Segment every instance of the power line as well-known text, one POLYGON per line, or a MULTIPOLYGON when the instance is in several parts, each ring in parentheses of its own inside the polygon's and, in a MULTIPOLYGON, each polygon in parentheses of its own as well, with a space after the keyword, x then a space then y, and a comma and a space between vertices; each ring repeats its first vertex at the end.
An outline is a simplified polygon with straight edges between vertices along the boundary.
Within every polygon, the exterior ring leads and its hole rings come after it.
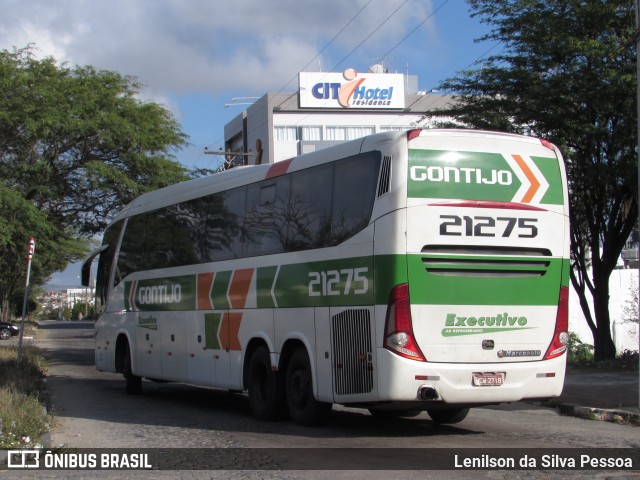
MULTIPOLYGON (((444 5, 448 3, 449 0, 444 0, 434 11, 421 22, 404 37, 395 45, 381 57, 379 61, 383 59, 388 55, 417 31, 420 27, 434 16, 444 5)), ((405 4, 403 4, 398 8, 400 8, 405 4)), ((395 11, 392 15, 396 13, 395 11)))
MULTIPOLYGON (((320 51, 316 56, 312 59, 299 71, 303 71, 317 59, 336 39, 349 26, 368 6, 372 0, 369 0, 332 38, 320 51)), ((291 82, 297 78, 298 72, 277 92, 278 93, 282 92, 291 82)))
POLYGON ((344 57, 335 65, 330 69, 333 71, 340 65, 350 56, 383 26, 405 5, 411 0, 406 0, 398 7, 380 24, 367 36, 355 47, 344 57))
MULTIPOLYGON (((375 28, 346 55, 336 64, 329 71, 334 71, 359 48, 376 33, 411 0, 406 0, 401 4, 392 12, 375 28)), ((331 44, 362 12, 370 4, 372 0, 369 0, 342 28, 325 46, 316 56, 305 65, 304 69, 317 59, 319 55, 327 49, 331 44)), ((436 12, 450 0, 445 0, 441 5, 408 34, 397 44, 392 48, 396 48, 419 28, 423 24, 435 15, 436 12)), ((277 93, 282 92, 286 86, 294 80, 297 76, 297 74, 285 84, 277 93)), ((390 53, 393 49, 383 56, 383 58, 390 53)), ((295 95, 296 93, 291 94, 295 95)))
MULTIPOLYGON (((372 31, 352 49, 337 63, 329 71, 334 71, 348 58, 376 33, 411 0, 406 0, 401 4, 392 12, 372 31)), ((386 57, 410 37, 422 26, 428 21, 450 1, 444 0, 438 7, 425 18, 380 58, 382 59, 386 57)), ((303 68, 302 71, 315 61, 336 39, 368 6, 372 0, 369 0, 332 38, 303 68)), ((467 68, 480 60, 497 47, 501 43, 497 43, 472 62, 467 68)), ((281 93, 297 76, 297 73, 276 92, 281 93)), ((425 110, 436 101, 425 104, 425 110)), ((291 95, 298 93, 296 92, 291 95)))
MULTIPOLYGON (((344 57, 336 64, 329 71, 334 71, 348 58, 370 38, 376 33, 403 7, 411 0, 406 0, 400 5, 390 14, 368 35, 357 45, 344 57)), ((358 16, 360 12, 352 18, 349 23, 358 16)), ((291 97, 292 96, 297 93, 292 93, 291 97)), ((365 5, 366 7, 370 2, 365 5)), ((345 26, 342 30, 344 30, 345 26)), ((317 56, 313 59, 317 58, 317 56)), ((281 104, 285 102, 283 101, 281 104)))
MULTIPOLYGON (((324 47, 299 71, 303 71, 319 57, 340 35, 346 30, 348 26, 352 24, 357 17, 368 7, 372 0, 369 0, 365 5, 360 8, 356 14, 352 16, 350 20, 333 36, 330 41, 326 43, 324 47)), ((282 92, 290 83, 296 79, 298 74, 297 73, 279 89, 277 93, 282 92)), ((218 139, 215 143, 217 143, 222 139, 218 139)), ((221 138, 224 140, 224 137, 221 138)))

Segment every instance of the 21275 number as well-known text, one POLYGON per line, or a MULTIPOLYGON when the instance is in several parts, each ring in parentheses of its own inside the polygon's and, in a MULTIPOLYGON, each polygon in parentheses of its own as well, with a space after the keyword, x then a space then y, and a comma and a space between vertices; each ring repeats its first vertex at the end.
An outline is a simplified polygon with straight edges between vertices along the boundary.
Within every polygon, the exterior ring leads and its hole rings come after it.
POLYGON ((358 268, 322 271, 309 273, 310 281, 308 285, 308 293, 310 297, 347 295, 352 294, 358 295, 367 294, 369 287, 369 281, 367 275, 368 271, 367 267, 358 268))
POLYGON ((474 216, 440 215, 440 219, 444 220, 440 225, 440 235, 447 236, 502 237, 511 237, 513 234, 519 238, 535 238, 538 234, 537 219, 531 218, 502 217, 474 216))

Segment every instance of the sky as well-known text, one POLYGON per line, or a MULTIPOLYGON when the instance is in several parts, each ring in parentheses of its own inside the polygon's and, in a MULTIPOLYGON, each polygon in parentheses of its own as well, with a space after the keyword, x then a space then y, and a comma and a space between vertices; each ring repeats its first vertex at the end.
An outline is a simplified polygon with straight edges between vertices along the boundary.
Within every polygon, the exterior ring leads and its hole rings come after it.
MULTIPOLYGON (((161 104, 172 113, 191 144, 176 154, 176 160, 190 168, 215 168, 220 161, 218 156, 204 154, 205 148, 216 150, 223 146, 224 125, 247 108, 242 104, 270 92, 296 92, 298 71, 341 72, 348 68, 364 71, 373 64, 382 63, 392 72, 417 75, 419 89, 428 91, 485 56, 496 45, 473 41, 488 32, 488 27, 470 16, 465 0, 235 0, 231 2, 215 0, 0 0, 0 49, 11 51, 32 44, 37 57, 50 56, 67 65, 88 65, 136 77, 143 86, 140 93, 141 99, 161 104)), ((62 274, 55 274, 49 285, 79 285, 79 266, 74 265, 62 274)))

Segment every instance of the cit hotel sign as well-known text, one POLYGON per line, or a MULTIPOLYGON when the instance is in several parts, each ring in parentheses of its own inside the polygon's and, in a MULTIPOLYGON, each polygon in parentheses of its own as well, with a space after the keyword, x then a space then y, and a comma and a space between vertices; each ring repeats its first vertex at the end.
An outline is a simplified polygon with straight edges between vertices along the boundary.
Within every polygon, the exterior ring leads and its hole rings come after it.
POLYGON ((403 109, 405 105, 404 96, 404 76, 400 74, 378 74, 368 73, 360 74, 353 69, 348 69, 341 73, 311 72, 299 72, 300 108, 360 109, 403 109))

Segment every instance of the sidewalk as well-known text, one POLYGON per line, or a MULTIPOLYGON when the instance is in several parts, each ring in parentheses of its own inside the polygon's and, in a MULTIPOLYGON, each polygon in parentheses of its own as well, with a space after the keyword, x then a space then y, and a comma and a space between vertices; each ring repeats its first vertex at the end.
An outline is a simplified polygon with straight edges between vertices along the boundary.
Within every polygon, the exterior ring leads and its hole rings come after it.
POLYGON ((639 376, 638 371, 582 369, 568 369, 566 374, 564 388, 561 396, 541 404, 547 406, 557 407, 561 414, 590 419, 632 424, 640 427, 639 388, 639 376))

